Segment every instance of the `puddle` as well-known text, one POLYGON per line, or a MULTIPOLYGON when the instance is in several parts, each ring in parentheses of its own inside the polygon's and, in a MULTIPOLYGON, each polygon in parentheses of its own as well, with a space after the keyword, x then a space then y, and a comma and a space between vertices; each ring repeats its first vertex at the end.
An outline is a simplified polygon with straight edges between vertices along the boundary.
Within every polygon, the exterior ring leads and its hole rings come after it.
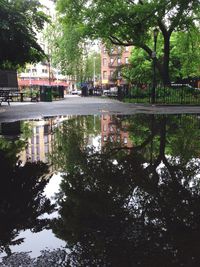
POLYGON ((0 214, 0 247, 1 259, 0 266, 112 266, 116 267, 137 266, 190 266, 198 266, 200 262, 199 248, 200 220, 200 119, 199 115, 184 114, 176 115, 150 115, 140 114, 132 116, 103 114, 102 116, 71 116, 49 117, 39 120, 20 121, 0 124, 0 157, 1 161, 0 214))

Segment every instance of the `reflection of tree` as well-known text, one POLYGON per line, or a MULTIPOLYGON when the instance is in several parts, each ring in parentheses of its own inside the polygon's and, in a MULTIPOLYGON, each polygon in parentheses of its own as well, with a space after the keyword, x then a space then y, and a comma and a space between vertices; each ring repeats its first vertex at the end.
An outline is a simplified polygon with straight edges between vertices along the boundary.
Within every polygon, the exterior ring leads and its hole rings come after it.
POLYGON ((10 266, 15 267, 61 267, 67 267, 66 258, 66 251, 63 249, 55 249, 57 250, 48 251, 50 250, 45 250, 41 251, 41 255, 36 258, 31 258, 28 252, 13 253, 10 257, 4 257, 1 263, 0 262, 0 267, 6 267, 10 266))
POLYGON ((84 162, 85 160, 85 156, 80 156, 82 155, 81 151, 83 151, 83 147, 88 145, 89 141, 89 138, 92 138, 99 134, 100 130, 100 124, 99 117, 95 116, 86 116, 88 117, 81 116, 77 116, 77 117, 68 121, 64 121, 61 128, 57 129, 55 133, 55 137, 56 141, 53 148, 52 159, 55 165, 59 168, 59 167, 63 168, 63 166, 68 167, 72 166, 77 161, 82 159, 78 158, 81 157, 84 162))
POLYGON ((50 178, 45 177, 48 173, 48 166, 41 162, 32 163, 28 162, 24 165, 19 161, 17 155, 24 146, 26 141, 8 141, 2 138, 0 141, 0 151, 1 173, 0 202, 0 252, 5 251, 9 254, 11 253, 9 246, 19 244, 23 242, 23 238, 17 239, 20 231, 28 229, 37 232, 49 226, 49 219, 42 219, 40 216, 46 213, 52 212, 53 208, 49 200, 42 195, 44 189, 50 178))
POLYGON ((84 128, 73 129, 73 135, 65 133, 66 147, 64 139, 60 149, 64 155, 69 155, 69 145, 73 143, 76 153, 76 159, 71 158, 67 163, 63 161, 63 169, 68 171, 63 177, 61 191, 58 196, 60 217, 55 220, 53 228, 57 236, 67 241, 67 245, 71 250, 69 266, 149 266, 197 266, 200 262, 199 248, 200 225, 200 193, 197 175, 200 170, 199 160, 197 156, 199 149, 193 150, 192 148, 196 141, 192 140, 185 158, 185 149, 174 149, 177 142, 183 143, 182 138, 188 140, 189 136, 184 136, 187 131, 185 124, 191 131, 190 135, 198 138, 200 134, 198 126, 198 118, 194 119, 189 116, 175 117, 159 116, 152 116, 150 120, 140 121, 140 126, 136 126, 139 137, 132 129, 132 134, 137 142, 133 148, 129 148, 129 153, 123 153, 122 149, 115 149, 111 146, 111 153, 107 149, 103 151, 95 151, 90 148, 85 148, 74 135, 84 128))

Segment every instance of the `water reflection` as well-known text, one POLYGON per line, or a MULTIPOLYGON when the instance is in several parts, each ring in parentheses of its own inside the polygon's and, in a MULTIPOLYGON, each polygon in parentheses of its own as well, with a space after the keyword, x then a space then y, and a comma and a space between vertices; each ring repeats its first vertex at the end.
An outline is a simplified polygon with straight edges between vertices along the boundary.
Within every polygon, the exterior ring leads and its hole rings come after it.
POLYGON ((200 262, 199 250, 200 216, 199 171, 200 167, 199 160, 200 145, 198 141, 200 136, 199 120, 198 116, 183 115, 179 116, 140 116, 122 118, 119 127, 125 123, 129 129, 129 137, 132 142, 133 146, 125 146, 113 139, 108 138, 106 143, 99 150, 87 145, 86 131, 85 125, 73 120, 64 123, 62 129, 57 134, 56 139, 58 144, 54 151, 54 161, 64 173, 61 185, 61 190, 57 197, 59 205, 59 218, 54 220, 53 229, 57 236, 66 241, 71 253, 68 258, 70 266, 197 266, 200 262))
POLYGON ((42 122, 25 123, 26 131, 21 130, 21 134, 25 132, 28 137, 16 138, 11 142, 6 139, 0 139, 1 157, 1 164, 5 169, 0 203, 1 221, 4 231, 0 232, 1 249, 9 252, 9 246, 15 241, 20 230, 25 229, 39 230, 50 227, 56 236, 66 242, 66 249, 58 249, 54 251, 44 250, 39 258, 34 260, 26 253, 13 254, 11 257, 4 259, 5 264, 14 259, 18 259, 18 264, 26 260, 28 266, 60 266, 60 262, 64 266, 111 266, 115 267, 138 266, 148 267, 153 266, 200 266, 199 246, 200 224, 200 191, 199 187, 200 161, 200 123, 198 115, 157 115, 115 116, 107 114, 101 117, 93 116, 83 116, 60 118, 47 118, 42 122), (52 212, 53 208, 48 199, 41 194, 48 181, 41 178, 48 170, 48 164, 40 162, 30 162, 26 156, 23 165, 19 161, 18 155, 24 146, 34 147, 32 160, 37 158, 37 147, 45 142, 45 134, 50 135, 48 144, 51 155, 47 157, 53 164, 52 170, 60 171, 61 178, 60 191, 55 195, 56 205, 59 216, 50 220, 41 219, 40 215, 46 212, 52 212), (38 135, 40 142, 36 143, 38 135), (4 204, 8 203, 5 210, 4 204))
POLYGON ((49 169, 48 165, 39 161, 32 163, 28 161, 23 164, 19 158, 19 152, 25 148, 29 130, 26 132, 26 126, 22 125, 21 129, 23 133, 20 139, 16 132, 13 137, 13 130, 9 131, 14 128, 10 124, 1 126, 1 132, 4 136, 0 136, 0 152, 1 174, 0 201, 0 252, 6 252, 9 256, 11 253, 10 245, 18 245, 23 242, 23 238, 18 238, 20 231, 28 229, 34 232, 40 231, 49 227, 49 220, 41 217, 43 214, 52 212, 54 207, 47 198, 42 195, 44 189, 48 182, 50 177, 47 176, 49 169), (6 129, 10 129, 7 132, 6 129))

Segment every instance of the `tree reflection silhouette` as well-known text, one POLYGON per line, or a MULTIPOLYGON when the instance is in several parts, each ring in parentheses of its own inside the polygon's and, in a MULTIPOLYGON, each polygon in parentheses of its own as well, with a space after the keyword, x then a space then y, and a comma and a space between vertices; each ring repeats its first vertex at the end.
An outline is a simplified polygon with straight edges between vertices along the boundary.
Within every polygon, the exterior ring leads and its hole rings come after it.
POLYGON ((0 144, 0 165, 1 163, 0 180, 1 184, 0 191, 0 252, 5 251, 9 256, 11 253, 10 246, 22 243, 24 238, 17 238, 20 231, 28 229, 34 232, 37 232, 49 227, 49 220, 41 217, 43 214, 52 212, 54 207, 46 197, 42 194, 45 187, 49 180, 46 176, 49 171, 48 165, 41 162, 34 162, 36 163, 27 162, 23 165, 19 160, 17 155, 24 147, 26 141, 8 141, 1 137, 0 144))
MULTIPOLYGON (((78 136, 83 138, 77 138, 77 132, 84 132, 84 127, 75 128, 73 120, 67 123, 68 131, 62 131, 59 135, 59 167, 64 171, 60 194, 57 195, 60 217, 54 221, 53 229, 57 236, 67 242, 67 246, 71 249, 68 266, 111 266, 115 267, 122 266, 168 266, 200 266, 199 246, 200 228, 200 197, 199 180, 200 162, 198 157, 200 150, 197 143, 200 136, 199 122, 198 118, 187 115, 179 116, 156 116, 152 115, 143 120, 143 116, 133 117, 130 121, 130 134, 136 142, 133 148, 113 148, 113 144, 99 151, 87 146, 83 146, 84 140, 84 134, 78 136), (179 144, 188 141, 192 135, 198 138, 183 148, 179 144), (76 154, 75 158, 70 157, 75 145, 76 154), (186 127, 192 130, 187 132, 186 127), (136 120, 138 126, 134 127, 136 120), (196 148, 192 149, 196 142, 196 148), (176 151, 173 147, 179 147, 176 151)), ((57 154, 55 149, 55 159, 57 154)))

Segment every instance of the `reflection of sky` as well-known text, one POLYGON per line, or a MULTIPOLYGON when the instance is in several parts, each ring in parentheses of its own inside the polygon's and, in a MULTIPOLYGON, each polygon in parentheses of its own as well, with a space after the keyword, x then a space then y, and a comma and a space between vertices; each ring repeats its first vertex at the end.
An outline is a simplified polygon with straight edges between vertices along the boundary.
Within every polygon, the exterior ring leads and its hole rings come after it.
POLYGON ((40 251, 43 250, 47 249, 51 250, 65 246, 65 242, 55 237, 51 230, 44 230, 38 233, 33 233, 29 230, 27 230, 25 231, 19 235, 19 238, 23 237, 24 238, 25 238, 24 242, 19 246, 12 246, 11 248, 12 252, 32 252, 29 254, 33 257, 36 257, 40 255, 40 251))
MULTIPOLYGON (((29 230, 26 230, 19 235, 18 238, 24 238, 24 242, 21 245, 17 246, 11 246, 12 253, 13 252, 27 252, 31 251, 30 255, 33 257, 36 257, 40 255, 40 250, 50 249, 50 250, 58 248, 63 247, 65 246, 65 242, 55 237, 52 231, 50 230, 44 230, 38 233, 33 233, 29 230)), ((49 183, 46 187, 44 191, 44 193, 48 198, 52 198, 59 190, 59 185, 61 181, 61 178, 59 174, 54 174, 51 179, 49 183)))
POLYGON ((47 185, 44 191, 44 193, 47 198, 52 198, 56 192, 57 194, 59 190, 60 181, 61 183, 61 178, 60 173, 55 173, 51 178, 49 183, 47 185))

